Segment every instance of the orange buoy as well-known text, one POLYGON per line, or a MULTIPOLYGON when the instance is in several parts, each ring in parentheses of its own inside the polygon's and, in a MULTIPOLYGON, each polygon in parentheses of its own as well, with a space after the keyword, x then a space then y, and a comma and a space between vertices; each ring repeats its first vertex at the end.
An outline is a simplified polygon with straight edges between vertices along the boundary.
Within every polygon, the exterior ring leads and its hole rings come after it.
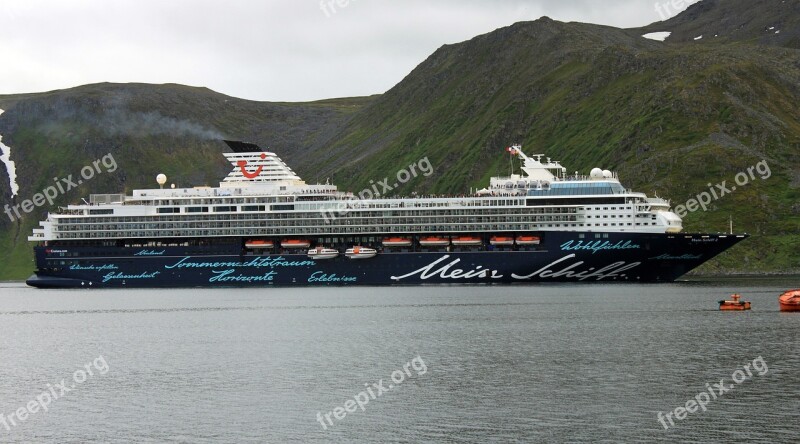
POLYGON ((800 311, 800 289, 796 289, 794 290, 790 290, 785 292, 779 296, 779 301, 780 311, 790 312, 793 311, 800 311))

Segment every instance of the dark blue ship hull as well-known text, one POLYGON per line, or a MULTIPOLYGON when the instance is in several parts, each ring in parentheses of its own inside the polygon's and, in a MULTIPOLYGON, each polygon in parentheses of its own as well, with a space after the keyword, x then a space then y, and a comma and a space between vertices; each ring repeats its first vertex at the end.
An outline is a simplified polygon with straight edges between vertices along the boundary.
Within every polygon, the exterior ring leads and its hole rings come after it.
POLYGON ((117 247, 35 246, 37 272, 27 280, 28 285, 41 288, 186 287, 361 285, 409 285, 455 283, 594 282, 670 282, 741 241, 746 235, 605 233, 550 232, 542 236, 542 244, 531 247, 497 248, 490 246, 469 249, 452 247, 432 251, 417 247, 404 250, 386 249, 369 259, 351 259, 341 255, 337 258, 316 260, 308 257, 305 250, 254 252, 238 247, 117 247))

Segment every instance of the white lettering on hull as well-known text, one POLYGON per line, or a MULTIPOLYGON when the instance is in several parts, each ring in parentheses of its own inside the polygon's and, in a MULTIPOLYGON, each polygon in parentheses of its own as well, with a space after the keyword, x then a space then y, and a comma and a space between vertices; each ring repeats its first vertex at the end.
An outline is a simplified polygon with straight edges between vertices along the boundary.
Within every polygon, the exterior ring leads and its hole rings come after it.
MULTIPOLYGON (((640 262, 627 263, 622 261, 615 262, 601 268, 591 267, 587 269, 583 268, 584 261, 568 262, 577 256, 574 254, 569 254, 527 275, 511 274, 511 278, 522 281, 537 278, 547 279, 566 278, 582 281, 590 279, 600 280, 627 276, 623 273, 642 264, 640 262)), ((453 268, 462 260, 457 258, 445 263, 451 255, 445 255, 426 266, 400 276, 391 276, 391 280, 398 281, 415 276, 424 281, 431 278, 450 279, 462 279, 481 278, 498 279, 505 276, 497 270, 492 270, 479 265, 468 271, 458 268, 453 268)))

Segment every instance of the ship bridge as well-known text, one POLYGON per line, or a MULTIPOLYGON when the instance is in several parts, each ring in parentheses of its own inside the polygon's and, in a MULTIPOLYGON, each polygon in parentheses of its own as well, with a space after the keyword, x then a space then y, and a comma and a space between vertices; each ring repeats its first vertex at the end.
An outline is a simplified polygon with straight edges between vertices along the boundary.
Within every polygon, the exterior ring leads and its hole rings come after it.
POLYGON ((528 189, 527 196, 577 196, 608 195, 623 194, 630 193, 617 181, 593 181, 589 182, 583 181, 570 182, 561 182, 551 183, 549 187, 537 189, 528 189))
POLYGON ((511 155, 516 155, 523 163, 521 168, 524 174, 513 174, 507 177, 491 177, 490 186, 478 191, 477 195, 487 195, 499 192, 507 194, 536 196, 579 195, 603 195, 622 194, 626 193, 626 189, 622 186, 616 173, 598 168, 594 168, 588 176, 579 175, 576 171, 574 175, 567 175, 567 169, 558 162, 546 157, 543 161, 544 154, 527 155, 523 152, 520 145, 515 145, 506 149, 511 155))

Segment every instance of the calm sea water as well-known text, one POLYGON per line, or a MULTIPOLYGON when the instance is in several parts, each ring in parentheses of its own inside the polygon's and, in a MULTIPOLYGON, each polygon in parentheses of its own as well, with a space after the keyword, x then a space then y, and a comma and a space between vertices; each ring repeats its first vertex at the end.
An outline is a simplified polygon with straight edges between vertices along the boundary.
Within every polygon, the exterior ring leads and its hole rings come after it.
POLYGON ((778 312, 777 296, 783 289, 800 287, 800 278, 706 280, 660 285, 570 285, 288 289, 219 289, 78 291, 29 289, 19 284, 0 284, 0 408, 10 431, 0 422, 0 442, 478 442, 617 442, 621 441, 764 442, 800 442, 800 314, 778 312), (664 429, 656 414, 671 412, 693 399, 705 401, 704 393, 723 378, 727 391, 698 409, 664 429), (754 303, 751 312, 718 312, 716 301, 735 291, 754 303))

